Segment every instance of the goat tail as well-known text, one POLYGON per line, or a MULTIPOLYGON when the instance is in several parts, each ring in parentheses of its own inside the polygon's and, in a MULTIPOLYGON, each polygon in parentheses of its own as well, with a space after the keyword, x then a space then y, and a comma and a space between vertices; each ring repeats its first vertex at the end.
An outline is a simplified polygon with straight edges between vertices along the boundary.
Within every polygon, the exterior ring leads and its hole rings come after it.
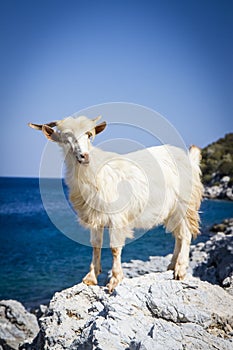
POLYGON ((202 159, 201 154, 201 149, 198 147, 194 145, 190 146, 189 150, 189 154, 191 162, 197 165, 198 166, 200 165, 201 157, 202 159))
POLYGON ((190 199, 187 211, 187 219, 189 228, 194 238, 200 233, 199 228, 200 217, 199 216, 199 210, 202 198, 203 192, 203 186, 201 180, 201 171, 200 167, 201 155, 201 149, 196 146, 192 145, 189 150, 189 156, 191 165, 192 173, 192 187, 190 199))

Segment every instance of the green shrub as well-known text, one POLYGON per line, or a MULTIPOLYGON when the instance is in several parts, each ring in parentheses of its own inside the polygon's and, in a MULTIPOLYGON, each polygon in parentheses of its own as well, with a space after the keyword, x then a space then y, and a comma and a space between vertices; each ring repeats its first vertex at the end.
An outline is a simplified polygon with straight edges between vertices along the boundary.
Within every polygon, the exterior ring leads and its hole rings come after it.
POLYGON ((201 169, 203 174, 202 179, 203 183, 207 185, 211 182, 211 184, 217 183, 223 176, 230 176, 231 182, 232 184, 233 180, 233 133, 225 134, 225 137, 218 140, 218 141, 214 142, 206 147, 202 150, 202 154, 201 169), (213 179, 213 174, 214 172, 216 175, 213 179))

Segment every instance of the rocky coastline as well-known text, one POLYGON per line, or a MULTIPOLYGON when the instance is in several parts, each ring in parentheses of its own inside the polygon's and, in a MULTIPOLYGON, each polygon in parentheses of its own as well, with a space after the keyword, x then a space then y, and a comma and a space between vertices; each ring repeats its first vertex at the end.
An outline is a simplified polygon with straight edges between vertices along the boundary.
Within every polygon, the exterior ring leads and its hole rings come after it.
MULTIPOLYGON (((219 182, 213 181, 209 183, 209 185, 204 186, 204 198, 213 199, 218 199, 233 200, 233 187, 231 183, 231 180, 229 176, 225 176, 221 178, 219 182)), ((213 179, 214 181, 214 176, 213 179)))
POLYGON ((161 257, 152 257, 147 261, 136 260, 123 264, 125 279, 110 296, 104 287, 95 286, 90 288, 81 283, 60 292, 55 293, 48 306, 42 306, 34 314, 30 313, 19 303, 12 300, 0 301, 0 350, 22 349, 39 350, 45 349, 58 350, 62 349, 99 350, 147 350, 210 349, 229 350, 233 348, 233 315, 232 311, 233 295, 233 218, 213 226, 208 240, 204 243, 199 243, 191 247, 190 258, 190 266, 187 278, 183 281, 174 281, 171 271, 166 271, 171 256, 161 257))

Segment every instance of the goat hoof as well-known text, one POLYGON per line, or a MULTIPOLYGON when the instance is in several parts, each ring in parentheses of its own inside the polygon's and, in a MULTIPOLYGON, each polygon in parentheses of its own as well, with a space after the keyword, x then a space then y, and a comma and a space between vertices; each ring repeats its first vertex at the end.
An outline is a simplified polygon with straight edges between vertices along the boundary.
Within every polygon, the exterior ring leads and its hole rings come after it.
POLYGON ((83 283, 89 286, 90 285, 97 285, 98 281, 97 283, 97 279, 94 274, 89 272, 83 279, 83 281, 82 279, 83 283))
POLYGON ((177 280, 183 280, 186 276, 186 267, 182 264, 183 265, 179 264, 176 264, 175 268, 174 269, 174 279, 177 280))
POLYGON ((119 282, 114 276, 107 285, 108 290, 110 294, 112 293, 118 284, 119 282))
POLYGON ((121 276, 117 277, 112 276, 108 284, 107 285, 108 290, 110 294, 112 293, 118 284, 122 281, 123 277, 123 274, 122 276, 120 275, 121 276))

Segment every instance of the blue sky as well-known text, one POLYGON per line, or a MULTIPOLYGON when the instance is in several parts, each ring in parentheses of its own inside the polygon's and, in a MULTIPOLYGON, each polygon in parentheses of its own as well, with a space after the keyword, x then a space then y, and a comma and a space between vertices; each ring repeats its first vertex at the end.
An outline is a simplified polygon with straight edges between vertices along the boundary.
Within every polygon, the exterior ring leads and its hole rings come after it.
POLYGON ((27 121, 42 122, 60 119, 92 105, 114 101, 122 101, 140 104, 156 110, 168 119, 180 133, 187 145, 196 144, 202 147, 224 135, 232 130, 233 90, 233 2, 224 0, 218 1, 214 0, 108 1, 78 1, 41 0, 27 1, 6 0, 0 2, 1 44, 0 84, 1 100, 0 108, 1 116, 1 176, 38 176, 40 159, 45 143, 44 138, 27 127, 27 121))

